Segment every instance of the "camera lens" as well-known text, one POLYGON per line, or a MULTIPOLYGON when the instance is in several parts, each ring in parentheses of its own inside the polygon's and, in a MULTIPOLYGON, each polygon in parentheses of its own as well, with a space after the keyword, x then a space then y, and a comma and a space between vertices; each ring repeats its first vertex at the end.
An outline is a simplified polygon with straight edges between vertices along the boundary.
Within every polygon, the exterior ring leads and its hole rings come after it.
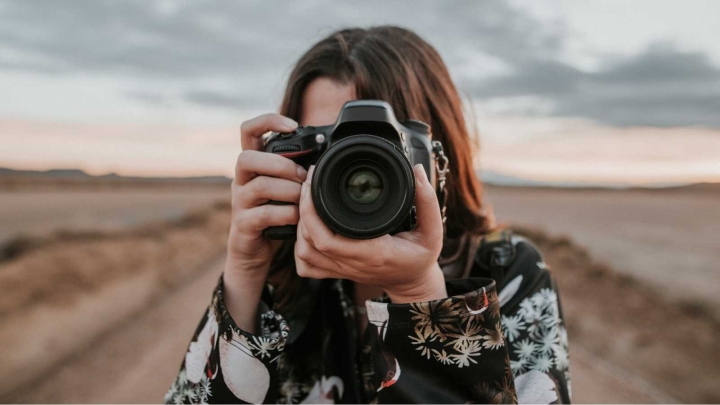
POLYGON ((401 228, 406 221, 411 210, 415 192, 413 171, 408 159, 392 142, 377 136, 360 134, 343 138, 329 147, 317 162, 313 176, 311 190, 316 211, 331 230, 345 236, 358 239, 366 239, 378 237, 401 228))
POLYGON ((379 175, 370 169, 361 168, 352 172, 349 176, 346 185, 346 190, 351 199, 358 204, 366 205, 377 201, 383 189, 383 184, 379 175))

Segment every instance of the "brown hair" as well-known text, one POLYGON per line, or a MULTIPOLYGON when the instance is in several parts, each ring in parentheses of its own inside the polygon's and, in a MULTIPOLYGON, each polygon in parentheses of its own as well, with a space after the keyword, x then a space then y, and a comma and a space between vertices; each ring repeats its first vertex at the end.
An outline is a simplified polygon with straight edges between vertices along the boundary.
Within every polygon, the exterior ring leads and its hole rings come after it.
MULTIPOLYGON (((354 83, 357 99, 379 99, 390 103, 398 120, 415 119, 430 123, 434 139, 441 141, 449 161, 450 172, 447 181, 448 194, 447 211, 447 237, 458 237, 466 233, 479 234, 488 232, 492 225, 482 203, 482 186, 474 171, 473 162, 475 146, 466 127, 461 100, 442 59, 435 49, 413 32, 403 28, 391 26, 381 26, 368 29, 353 28, 337 31, 316 44, 301 57, 290 74, 279 113, 299 121, 303 94, 308 85, 316 78, 325 77, 343 84, 354 83)), ((275 257, 271 266, 270 281, 276 288, 277 305, 280 310, 292 301, 302 287, 301 278, 295 273, 292 259, 293 243, 286 242, 275 257)))

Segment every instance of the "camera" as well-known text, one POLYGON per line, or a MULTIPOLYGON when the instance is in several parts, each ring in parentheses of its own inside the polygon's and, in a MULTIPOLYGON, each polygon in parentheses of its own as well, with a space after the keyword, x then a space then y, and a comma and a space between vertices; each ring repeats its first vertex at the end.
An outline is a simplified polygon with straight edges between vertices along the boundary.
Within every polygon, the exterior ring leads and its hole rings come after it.
MULTIPOLYGON (((327 126, 305 126, 288 133, 272 133, 265 140, 265 151, 289 158, 307 169, 314 164, 311 192, 316 211, 327 226, 336 233, 355 239, 368 239, 414 229, 416 224, 414 199, 415 195, 415 180, 412 167, 418 163, 422 165, 430 182, 437 189, 434 163, 435 151, 429 124, 415 120, 397 121, 392 108, 387 102, 375 100, 355 100, 345 103, 335 123, 327 126)), ((296 225, 269 227, 263 231, 267 239, 292 239, 296 237, 296 225)))

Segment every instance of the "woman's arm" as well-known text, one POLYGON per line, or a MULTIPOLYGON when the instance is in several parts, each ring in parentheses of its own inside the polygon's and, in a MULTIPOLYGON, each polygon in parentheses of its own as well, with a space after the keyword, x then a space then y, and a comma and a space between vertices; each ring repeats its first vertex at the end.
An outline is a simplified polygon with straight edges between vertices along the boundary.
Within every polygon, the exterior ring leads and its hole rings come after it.
POLYGON ((272 399, 267 397, 272 384, 276 384, 276 361, 284 347, 288 331, 285 321, 270 310, 270 305, 260 300, 276 245, 262 236, 263 230, 270 226, 297 224, 300 190, 307 173, 304 168, 282 156, 260 152, 262 135, 269 131, 286 131, 294 129, 297 125, 292 119, 275 114, 266 114, 244 122, 241 127, 242 153, 238 156, 232 188, 232 215, 228 241, 226 266, 210 306, 197 329, 176 379, 165 398, 165 402, 235 402, 240 401, 256 403, 272 399), (269 200, 289 203, 280 205, 266 204, 269 200))
POLYGON ((376 381, 378 403, 515 403, 517 399, 505 340, 502 333, 498 297, 492 279, 473 278, 449 281, 445 285, 450 297, 438 300, 400 304, 374 301, 367 301, 366 305, 370 324, 369 330, 376 381))
POLYGON ((493 403, 569 403, 571 395, 567 336, 556 285, 538 251, 527 240, 513 236, 512 241, 516 254, 511 264, 505 269, 501 291, 497 293, 495 284, 479 266, 475 266, 469 278, 445 282, 449 298, 422 302, 400 303, 388 302, 387 298, 365 302, 370 323, 368 330, 374 367, 375 387, 379 388, 376 401, 380 403, 421 402, 463 403, 468 402, 493 403))
POLYGON ((251 319, 252 325, 257 324, 260 332, 254 334, 240 328, 228 311, 224 297, 224 278, 221 276, 209 307, 196 331, 187 351, 178 375, 164 398, 164 403, 254 403, 273 402, 278 382, 277 373, 277 362, 284 349, 289 329, 284 319, 269 309, 272 304, 258 299, 258 309, 251 319))
POLYGON ((530 241, 518 236, 513 236, 512 240, 516 253, 512 264, 504 273, 502 289, 499 293, 503 326, 519 401, 523 403, 555 402, 570 403, 572 394, 569 364, 569 351, 567 329, 563 315, 559 291, 551 272, 536 247, 530 241))

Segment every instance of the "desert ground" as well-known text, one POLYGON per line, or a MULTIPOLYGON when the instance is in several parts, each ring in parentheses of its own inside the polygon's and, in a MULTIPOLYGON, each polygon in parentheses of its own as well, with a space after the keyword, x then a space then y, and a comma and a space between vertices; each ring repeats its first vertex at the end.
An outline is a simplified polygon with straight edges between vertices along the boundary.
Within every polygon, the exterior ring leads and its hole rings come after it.
POLYGON ((660 190, 580 190, 495 188, 491 187, 486 191, 499 220, 515 225, 523 225, 544 230, 554 235, 566 235, 579 244, 590 248, 594 259, 605 262, 616 270, 629 275, 646 284, 662 290, 663 294, 692 305, 706 303, 716 312, 720 307, 720 269, 719 260, 720 237, 718 225, 720 221, 720 188, 699 188, 660 190))
MULTIPOLYGON (((221 271, 229 215, 228 186, 136 187, 126 185, 120 189, 89 187, 16 189, 0 190, 0 290, 0 402, 129 403, 160 401, 174 377, 197 322, 209 301, 212 288, 221 271)), ((604 403, 720 402, 720 353, 717 291, 720 280, 720 249, 713 225, 718 223, 720 191, 690 189, 642 191, 571 190, 488 187, 487 195, 499 220, 537 243, 559 283, 569 333, 574 402, 604 403)))

